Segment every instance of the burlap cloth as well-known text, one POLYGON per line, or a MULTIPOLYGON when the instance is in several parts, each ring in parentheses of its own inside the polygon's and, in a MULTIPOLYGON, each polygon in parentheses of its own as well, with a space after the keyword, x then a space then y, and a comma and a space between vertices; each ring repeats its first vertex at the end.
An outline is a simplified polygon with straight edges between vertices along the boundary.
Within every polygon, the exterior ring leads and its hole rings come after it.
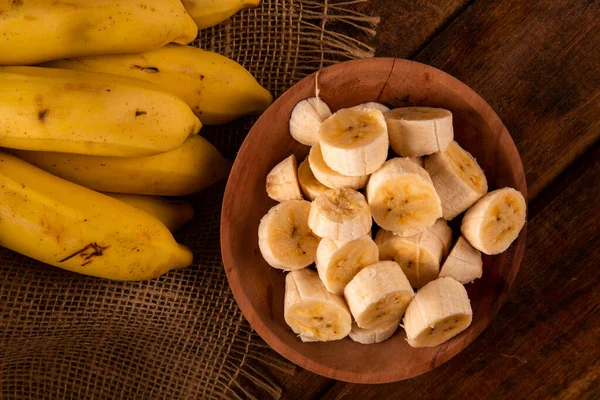
MULTIPOLYGON (((282 391, 266 371, 265 364, 285 372, 293 372, 294 368, 265 345, 243 317, 229 288, 221 261, 219 239, 220 210, 224 186, 224 182, 196 197, 198 217, 177 235, 177 240, 193 249, 195 256, 194 265, 148 282, 116 282, 82 276, 44 265, 5 249, 0 249, 0 399, 82 399, 86 398, 129 399, 230 398, 279 397, 282 391)), ((246 10, 219 26, 202 32, 196 44, 205 49, 216 51, 241 63, 276 97, 305 76, 336 61, 373 56, 373 48, 352 37, 364 38, 373 35, 377 19, 360 14, 362 1, 265 0, 260 10, 246 10)), ((256 117, 249 117, 227 126, 202 130, 204 135, 232 159, 256 117)))

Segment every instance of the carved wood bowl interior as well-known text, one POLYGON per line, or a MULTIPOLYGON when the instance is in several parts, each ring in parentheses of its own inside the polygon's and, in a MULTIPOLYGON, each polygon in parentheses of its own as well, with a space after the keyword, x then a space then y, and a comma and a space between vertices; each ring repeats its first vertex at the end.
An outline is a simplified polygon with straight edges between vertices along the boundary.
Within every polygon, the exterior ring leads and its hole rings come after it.
MULTIPOLYGON (((505 299, 517 273, 524 251, 526 228, 506 252, 495 256, 483 256, 483 277, 466 286, 473 309, 473 322, 469 328, 448 342, 434 348, 412 348, 406 343, 404 330, 399 329, 393 337, 379 344, 363 345, 346 338, 338 341, 319 343, 303 343, 286 324, 283 316, 285 272, 270 267, 261 256, 258 245, 258 228, 260 220, 276 202, 270 199, 265 192, 265 178, 272 167, 292 153, 301 161, 307 155, 309 148, 295 141, 289 134, 288 123, 292 110, 298 101, 315 95, 315 80, 318 79, 320 97, 331 107, 332 111, 370 101, 382 102, 392 108, 413 105, 440 107, 452 110, 456 140, 478 160, 488 179, 489 190, 508 186, 519 189, 527 199, 525 176, 521 160, 511 137, 495 112, 481 97, 463 83, 445 73, 427 65, 400 59, 376 58, 337 64, 305 78, 282 95, 260 118, 249 133, 236 159, 226 188, 221 219, 221 243, 224 265, 231 288, 242 311, 254 329, 273 349, 292 362, 315 373, 343 381, 362 383, 380 383, 397 381, 423 374, 450 359, 471 343, 488 325, 505 299)), ((451 224, 457 239, 458 216, 451 224)))

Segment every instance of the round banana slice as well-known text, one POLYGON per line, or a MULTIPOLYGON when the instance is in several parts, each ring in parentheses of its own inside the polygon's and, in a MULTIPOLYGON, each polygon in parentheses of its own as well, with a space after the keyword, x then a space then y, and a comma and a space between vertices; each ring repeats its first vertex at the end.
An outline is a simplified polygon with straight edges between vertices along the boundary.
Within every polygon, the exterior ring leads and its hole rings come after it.
POLYGON ((350 280, 361 270, 366 267, 379 261, 379 250, 369 233, 355 240, 347 242, 335 241, 324 237, 320 242, 316 254, 316 267, 320 278, 329 292, 342 296, 345 287, 350 280))
POLYGON ((316 145, 319 141, 319 132, 322 122, 328 118, 332 114, 328 105, 322 100, 316 97, 312 97, 301 101, 297 103, 292 112, 289 124, 289 128, 291 136, 300 143, 311 146, 316 145))
POLYGON ((266 180, 266 190, 269 197, 276 201, 281 202, 289 200, 302 200, 302 194, 298 180, 298 170, 296 158, 293 154, 275 166, 268 174, 266 180))
POLYGON ((342 297, 328 292, 320 280, 317 273, 308 269, 289 272, 286 277, 284 305, 284 318, 287 323, 303 342, 339 340, 347 336, 351 329, 352 319, 348 308, 342 297))
POLYGON ((453 139, 452 113, 446 109, 423 107, 407 107, 403 108, 397 108, 384 114, 388 127, 390 144, 394 152, 402 156, 413 157, 418 157, 435 153, 435 152, 444 151, 453 139))
POLYGON ((351 331, 349 334, 350 338, 356 342, 363 344, 373 344, 382 342, 386 340, 392 336, 395 332, 399 326, 400 320, 394 320, 396 321, 391 321, 385 325, 372 329, 365 329, 361 328, 353 321, 351 331))
POLYGON ((463 331, 472 323, 472 310, 467 293, 463 285, 451 278, 445 277, 430 282, 418 291, 406 311, 403 323, 409 345, 413 347, 433 347, 445 342, 463 331))
POLYGON ((402 237, 395 235, 389 231, 381 230, 377 233, 375 241, 379 248, 380 260, 392 260, 399 264, 409 281, 412 287, 419 288, 438 277, 441 260, 443 257, 446 243, 440 239, 440 231, 446 231, 448 227, 444 221, 439 219, 432 227, 417 235, 408 237, 402 237))
POLYGON ((315 177, 310 167, 309 162, 307 157, 300 165, 298 169, 298 180, 302 191, 307 198, 312 201, 318 196, 322 194, 326 191, 330 189, 324 185, 319 182, 315 177))
POLYGON ((475 159, 454 140, 444 152, 433 154, 425 159, 425 168, 429 174, 441 201, 444 219, 450 220, 466 210, 487 192, 488 188, 485 175, 475 159))
POLYGON ((428 173, 408 158, 395 158, 386 162, 379 170, 372 174, 367 186, 366 193, 373 217, 379 226, 402 236, 411 236, 423 231, 433 225, 436 220, 442 216, 442 210, 440 201, 428 173))
POLYGON ((389 143, 386 123, 382 112, 374 108, 358 106, 350 108, 341 109, 322 123, 319 135, 321 149, 325 163, 332 169, 346 176, 361 176, 368 175, 380 168, 387 158, 389 143))
POLYGON ((383 114, 391 110, 386 106, 380 103, 374 102, 366 102, 368 103, 363 103, 357 106, 358 107, 375 109, 381 111, 383 114))
POLYGON ((482 265, 483 265, 481 253, 476 249, 471 246, 465 238, 461 236, 453 247, 443 265, 440 271, 439 277, 450 277, 463 284, 469 283, 482 276, 482 265))
POLYGON ((461 228, 462 233, 472 246, 484 253, 490 255, 498 254, 506 250, 518 236, 525 223, 526 213, 526 203, 522 193, 512 188, 503 188, 489 193, 472 206, 463 217, 461 228))
POLYGON ((291 200, 279 204, 271 208, 267 214, 261 219, 258 233, 260 250, 267 263, 273 267, 284 270, 295 270, 303 268, 314 262, 317 248, 320 239, 312 233, 308 225, 308 219, 311 206, 310 202, 302 200, 291 200))
POLYGON ((326 192, 319 196, 312 202, 308 219, 308 225, 317 236, 324 238, 328 238, 339 241, 351 241, 359 238, 365 235, 371 230, 372 222, 369 207, 363 195, 355 190, 349 189, 335 189, 326 192))
POLYGON ((390 261, 383 261, 364 268, 350 281, 344 290, 344 296, 352 314, 358 326, 364 329, 373 329, 399 320, 414 296, 414 292, 408 280, 397 263, 390 261))
POLYGON ((337 189, 345 188, 358 189, 365 187, 369 178, 369 175, 359 176, 346 176, 339 173, 330 168, 325 162, 322 155, 321 146, 318 144, 311 148, 308 159, 310 167, 316 179, 324 185, 330 188, 337 189))

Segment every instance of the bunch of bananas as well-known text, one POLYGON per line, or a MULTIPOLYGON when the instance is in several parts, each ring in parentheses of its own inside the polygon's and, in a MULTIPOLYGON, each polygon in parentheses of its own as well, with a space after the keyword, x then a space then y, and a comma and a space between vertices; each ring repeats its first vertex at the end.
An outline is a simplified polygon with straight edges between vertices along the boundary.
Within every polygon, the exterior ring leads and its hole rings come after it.
POLYGON ((261 112, 271 104, 272 96, 241 65, 221 55, 185 45, 194 40, 199 29, 215 25, 242 8, 258 5, 258 0, 145 0, 138 2, 70 0, 0 0, 0 148, 0 211, 0 245, 51 265, 97 277, 122 280, 142 280, 155 278, 173 269, 185 267, 192 263, 192 251, 176 242, 171 232, 193 219, 194 209, 186 200, 168 200, 159 196, 185 196, 202 190, 226 177, 231 165, 212 144, 197 134, 203 125, 223 124, 250 113, 261 112))

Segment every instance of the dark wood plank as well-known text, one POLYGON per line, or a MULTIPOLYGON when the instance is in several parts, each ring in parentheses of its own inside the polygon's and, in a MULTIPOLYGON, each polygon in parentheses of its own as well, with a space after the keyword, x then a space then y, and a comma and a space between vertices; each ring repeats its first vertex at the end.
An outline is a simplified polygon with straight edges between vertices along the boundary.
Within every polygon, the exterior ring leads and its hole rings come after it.
POLYGON ((600 262, 600 227, 597 223, 600 215, 600 143, 596 143, 579 162, 565 171, 551 187, 541 193, 531 206, 528 227, 528 248, 512 292, 498 315, 481 337, 456 357, 437 369, 420 377, 393 384, 374 386, 336 383, 324 397, 328 399, 415 398, 442 399, 487 398, 494 399, 517 398, 562 398, 583 399, 596 397, 600 375, 600 347, 597 342, 600 329, 600 271, 597 266, 600 262))
MULTIPOLYGON (((600 2, 585 0, 517 0, 489 1, 479 0, 471 5, 420 53, 414 59, 442 69, 466 83, 489 102, 504 122, 514 139, 521 154, 526 171, 530 198, 534 197, 593 143, 600 135, 600 95, 600 2)), ((397 30, 386 35, 396 37, 407 33, 397 30)), ((392 55, 393 51, 383 50, 376 55, 392 55)))

